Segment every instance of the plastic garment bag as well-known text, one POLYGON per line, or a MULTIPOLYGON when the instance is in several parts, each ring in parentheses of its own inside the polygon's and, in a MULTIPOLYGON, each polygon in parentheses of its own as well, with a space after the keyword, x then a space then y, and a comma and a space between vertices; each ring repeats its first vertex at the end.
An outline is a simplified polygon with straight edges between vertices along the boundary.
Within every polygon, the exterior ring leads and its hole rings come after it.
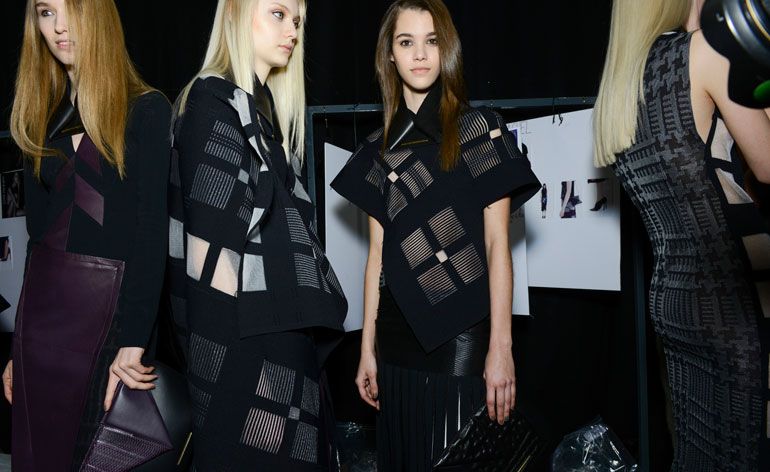
POLYGON ((638 467, 635 460, 608 426, 601 421, 597 422, 566 435, 555 451, 552 457, 552 472, 638 472, 638 467))

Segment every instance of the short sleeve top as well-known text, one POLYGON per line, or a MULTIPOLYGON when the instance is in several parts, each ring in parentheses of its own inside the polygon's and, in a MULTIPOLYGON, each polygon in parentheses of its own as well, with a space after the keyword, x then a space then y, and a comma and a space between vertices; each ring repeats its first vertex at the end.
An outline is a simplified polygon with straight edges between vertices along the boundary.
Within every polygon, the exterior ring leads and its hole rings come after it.
MULTIPOLYGON (((460 118, 461 157, 453 171, 442 171, 439 165, 440 126, 430 126, 438 120, 438 100, 432 91, 416 115, 411 115, 411 126, 418 128, 396 143, 390 139, 387 148, 383 145, 383 131, 379 130, 367 138, 331 184, 336 191, 381 223, 384 229, 383 268, 385 279, 402 311, 424 349, 430 351, 487 317, 490 309, 488 272, 485 253, 483 211, 485 207, 506 196, 511 197, 511 211, 516 210, 539 190, 540 183, 532 171, 528 159, 519 151, 514 137, 498 114, 486 108, 469 108, 460 118)), ((402 103, 397 116, 411 114, 402 103)), ((399 134, 392 124, 393 135, 399 134)))

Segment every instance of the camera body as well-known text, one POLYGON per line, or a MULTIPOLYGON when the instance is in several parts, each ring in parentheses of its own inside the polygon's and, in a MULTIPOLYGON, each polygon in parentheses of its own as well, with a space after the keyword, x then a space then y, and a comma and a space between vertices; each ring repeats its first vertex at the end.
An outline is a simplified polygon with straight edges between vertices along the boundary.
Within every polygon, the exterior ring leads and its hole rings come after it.
POLYGON ((706 41, 718 52, 730 61, 730 70, 728 82, 728 92, 730 99, 742 105, 754 108, 766 108, 770 106, 770 0, 706 0, 701 15, 701 26, 706 41))

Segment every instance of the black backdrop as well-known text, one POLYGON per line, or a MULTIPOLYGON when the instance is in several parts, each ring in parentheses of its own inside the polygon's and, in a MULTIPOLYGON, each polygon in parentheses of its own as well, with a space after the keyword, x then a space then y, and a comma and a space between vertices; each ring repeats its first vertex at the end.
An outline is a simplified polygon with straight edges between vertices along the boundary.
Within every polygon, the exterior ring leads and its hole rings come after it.
MULTIPOLYGON (((515 322, 514 333, 520 399, 536 404, 551 427, 552 441, 600 415, 615 429, 634 455, 638 454, 636 375, 633 309, 638 298, 632 289, 634 270, 630 265, 631 240, 645 236, 634 232, 633 220, 637 217, 626 201, 623 210, 623 290, 619 293, 544 289, 531 289, 531 308, 535 319, 515 322)), ((476 0, 445 0, 453 15, 463 43, 466 76, 470 99, 542 98, 560 96, 595 96, 605 55, 611 0, 476 0)), ((310 0, 307 41, 308 105, 375 103, 379 100, 374 74, 373 59, 379 21, 389 0, 310 0)), ((216 1, 153 0, 116 0, 123 20, 129 52, 145 79, 173 99, 201 65, 216 1)), ((21 37, 24 0, 5 1, 0 38, 0 131, 7 128, 21 37)), ((358 333, 351 333, 330 362, 338 418, 345 421, 371 422, 372 414, 355 396, 352 378, 356 366, 358 333)), ((650 339, 650 386, 652 449, 651 470, 665 470, 670 452, 654 345, 650 339)), ((355 147, 352 116, 318 117, 316 141, 328 140, 348 149, 355 147)), ((377 117, 360 117, 358 139, 377 124, 377 117)), ((0 448, 7 450, 7 411, 0 411, 4 432, 0 448)), ((533 113, 508 113, 506 118, 519 119, 533 113)), ((17 166, 7 160, 0 162, 2 168, 17 166)), ((542 116, 553 110, 538 110, 542 116)))
MULTIPOLYGON (((466 74, 470 98, 477 99, 595 95, 598 85, 608 32, 610 0, 489 0, 483 1, 447 0, 463 42, 466 74)), ((308 18, 307 51, 308 105, 318 105, 377 102, 378 96, 373 70, 373 58, 380 17, 390 2, 386 0, 310 0, 308 18)), ((150 84, 160 89, 173 98, 199 67, 208 37, 216 2, 212 0, 116 0, 123 20, 129 50, 140 71, 150 84)), ((0 129, 6 129, 21 38, 24 0, 6 1, 0 34, 2 72, 0 76, 0 129)))

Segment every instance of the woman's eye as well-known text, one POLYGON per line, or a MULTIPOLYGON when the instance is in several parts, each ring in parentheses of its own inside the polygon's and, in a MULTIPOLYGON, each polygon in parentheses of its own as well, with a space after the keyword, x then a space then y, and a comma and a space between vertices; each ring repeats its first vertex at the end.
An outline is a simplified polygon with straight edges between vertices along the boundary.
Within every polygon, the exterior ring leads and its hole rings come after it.
POLYGON ((412 42, 411 40, 403 40, 399 42, 399 45, 402 47, 407 47, 411 46, 412 42))
POLYGON ((39 14, 40 14, 41 17, 48 17, 53 15, 53 12, 50 10, 46 9, 42 9, 39 14))
POLYGON ((282 21, 284 17, 284 13, 282 11, 278 10, 275 11, 271 13, 278 19, 282 21))
POLYGON ((299 28, 301 23, 301 21, 299 20, 295 20, 293 21, 294 25, 295 28, 299 28))
POLYGON ((438 41, 437 38, 431 38, 426 42, 430 45, 438 45, 438 41))

